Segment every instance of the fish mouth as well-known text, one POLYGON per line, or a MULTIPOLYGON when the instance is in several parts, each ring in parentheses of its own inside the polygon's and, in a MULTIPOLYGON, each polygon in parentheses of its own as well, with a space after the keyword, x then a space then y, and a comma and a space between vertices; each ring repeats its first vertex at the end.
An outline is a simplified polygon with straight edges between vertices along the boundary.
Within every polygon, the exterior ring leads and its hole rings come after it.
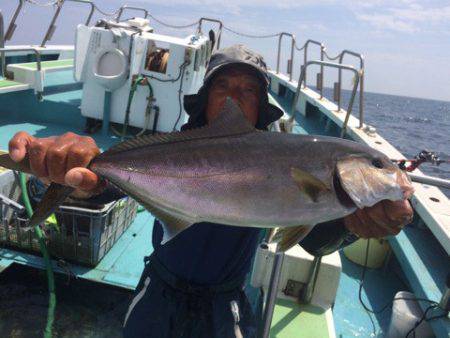
POLYGON ((346 191, 343 187, 341 183, 339 175, 338 170, 335 170, 333 174, 333 187, 338 200, 344 207, 349 208, 355 208, 356 206, 349 194, 346 191))
POLYGON ((337 161, 335 173, 338 189, 342 189, 359 209, 372 206, 382 200, 387 200, 396 201, 410 198, 414 191, 409 177, 402 171, 388 160, 383 162, 383 166, 380 166, 370 158, 353 156, 343 159, 337 161))

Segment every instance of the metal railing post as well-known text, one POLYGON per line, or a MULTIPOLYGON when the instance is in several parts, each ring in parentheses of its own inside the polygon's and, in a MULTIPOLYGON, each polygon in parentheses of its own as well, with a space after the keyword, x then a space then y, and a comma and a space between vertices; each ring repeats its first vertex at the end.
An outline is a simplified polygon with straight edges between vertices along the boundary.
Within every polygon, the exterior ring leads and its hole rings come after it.
MULTIPOLYGON (((324 79, 324 67, 322 64, 320 67, 321 71, 320 72, 320 81, 321 85, 320 92, 320 99, 324 98, 323 97, 324 79)), ((323 44, 321 46, 321 51, 320 55, 322 63, 324 60, 324 56, 325 48, 323 44)))
POLYGON ((88 26, 92 18, 93 14, 95 10, 95 6, 93 2, 88 0, 64 0, 67 1, 76 2, 80 3, 89 4, 91 8, 90 12, 89 13, 88 17, 85 23, 86 26, 88 26))
POLYGON ((145 8, 129 6, 127 5, 123 5, 125 6, 120 7, 119 11, 115 20, 116 22, 120 22, 119 21, 122 15, 124 10, 127 9, 132 10, 143 11, 145 15, 144 18, 147 18, 148 16, 148 12, 145 8))
POLYGON ((220 48, 221 38, 222 33, 223 25, 222 21, 216 19, 212 19, 204 17, 203 17, 199 19, 197 31, 198 34, 202 33, 202 25, 203 21, 207 21, 217 23, 219 24, 219 28, 217 36, 217 40, 216 49, 218 49, 220 48))
POLYGON ((284 32, 283 32, 279 34, 278 46, 277 61, 277 66, 276 70, 277 74, 279 73, 280 63, 281 47, 281 43, 283 36, 287 36, 291 37, 291 63, 289 75, 289 81, 293 80, 292 79, 293 72, 294 66, 294 51, 296 40, 294 35, 290 33, 284 32))
POLYGON ((58 6, 49 26, 43 40, 41 44, 41 47, 45 47, 46 42, 50 40, 51 40, 52 37, 56 29, 56 25, 55 24, 58 17, 64 4, 66 1, 82 3, 87 4, 89 4, 91 8, 87 19, 85 23, 86 26, 88 26, 92 18, 95 8, 95 6, 93 2, 89 0, 60 0, 60 1, 57 6, 58 6))
MULTIPOLYGON (((362 128, 364 123, 364 72, 365 74, 364 65, 364 57, 362 54, 358 53, 348 50, 343 50, 340 55, 339 59, 339 63, 342 64, 345 55, 351 55, 357 57, 360 61, 360 91, 359 112, 359 127, 362 128)), ((341 69, 339 72, 339 93, 338 108, 340 111, 341 103, 341 79, 342 81, 341 73, 341 69)))
POLYGON ((270 280, 269 285, 268 292, 265 305, 262 323, 263 323, 262 338, 268 338, 270 333, 270 329, 272 321, 278 289, 278 285, 280 280, 282 268, 283 263, 285 254, 283 252, 279 252, 274 254, 274 258, 270 280))
MULTIPOLYGON (((341 102, 342 96, 341 92, 342 86, 342 69, 339 68, 338 73, 338 110, 340 113, 341 107, 341 102)), ((343 53, 341 53, 339 57, 339 64, 342 64, 343 57, 343 53)))
MULTIPOLYGON (((2 50, 5 46, 4 27, 4 21, 2 12, 0 10, 0 47, 2 50)), ((5 52, 2 51, 1 54, 0 63, 1 61, 1 77, 5 77, 6 67, 6 63, 5 52)))
POLYGON ((17 26, 15 23, 16 20, 22 7, 23 7, 24 0, 19 0, 19 3, 13 15, 7 30, 5 36, 5 41, 7 41, 11 40, 12 37, 15 30, 17 26))
POLYGON ((316 65, 327 67, 337 68, 340 70, 348 70, 354 73, 356 78, 354 83, 352 92, 347 111, 347 114, 345 118, 344 124, 342 128, 341 137, 345 136, 345 133, 348 122, 353 106, 354 100, 359 83, 360 77, 360 71, 356 70, 353 66, 349 65, 344 65, 340 63, 336 63, 321 61, 313 60, 309 61, 304 65, 302 67, 299 79, 296 92, 291 106, 291 116, 288 122, 288 124, 292 126, 295 121, 295 111, 299 98, 303 81, 304 81, 306 71, 308 66, 315 64, 316 65))
MULTIPOLYGON (((311 43, 320 47, 320 61, 323 61, 323 56, 324 58, 323 52, 325 48, 325 47, 322 42, 321 42, 314 40, 308 39, 305 43, 302 48, 304 49, 303 52, 303 63, 305 66, 308 61, 308 47, 310 43, 311 43)), ((320 66, 320 80, 322 84, 322 88, 323 87, 323 66, 320 66)), ((323 90, 324 89, 320 89, 320 98, 322 98, 323 90)), ((304 78, 305 84, 305 88, 306 86, 306 81, 307 75, 305 72, 305 80, 304 78)))
POLYGON ((359 108, 359 112, 360 118, 359 116, 360 124, 360 128, 363 128, 364 120, 364 80, 365 74, 364 63, 364 59, 361 59, 360 79, 360 91, 359 93, 360 97, 359 108))
POLYGON ((43 47, 45 47, 46 42, 50 40, 52 40, 51 39, 56 28, 55 23, 59 15, 65 0, 60 0, 57 5, 57 8, 49 26, 47 30, 43 40, 40 46, 43 47))

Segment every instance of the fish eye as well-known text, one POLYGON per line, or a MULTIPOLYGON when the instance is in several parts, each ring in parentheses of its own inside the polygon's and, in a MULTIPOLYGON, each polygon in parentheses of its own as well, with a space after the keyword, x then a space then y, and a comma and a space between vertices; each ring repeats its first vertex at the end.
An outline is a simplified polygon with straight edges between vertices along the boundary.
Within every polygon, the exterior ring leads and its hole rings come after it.
POLYGON ((381 169, 385 167, 384 166, 381 160, 377 158, 376 158, 372 160, 372 165, 377 168, 381 169))

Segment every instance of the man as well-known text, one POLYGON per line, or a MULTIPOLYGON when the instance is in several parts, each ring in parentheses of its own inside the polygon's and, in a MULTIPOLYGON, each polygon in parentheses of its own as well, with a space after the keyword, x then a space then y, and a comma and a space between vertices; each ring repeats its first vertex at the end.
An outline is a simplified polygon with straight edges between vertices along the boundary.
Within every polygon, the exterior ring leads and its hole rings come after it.
MULTIPOLYGON (((166 244, 162 245, 162 226, 155 220, 153 235, 154 253, 146 259, 147 263, 125 319, 124 335, 130 337, 256 337, 256 324, 249 303, 242 288, 260 237, 260 229, 232 227, 218 224, 195 224, 166 244)), ((247 119, 259 129, 267 130, 268 125, 281 117, 281 111, 269 104, 267 95, 269 83, 265 64, 261 57, 242 46, 234 46, 215 53, 211 58, 202 87, 197 94, 185 97, 185 108, 189 116, 189 121, 182 129, 200 127, 214 120, 222 108, 227 97, 231 97, 240 107, 247 119)), ((99 151, 93 139, 69 133, 58 137, 38 139, 20 131, 10 142, 10 152, 13 159, 19 162, 28 152, 32 168, 37 175, 58 183, 71 185, 87 196, 97 194, 103 190, 103 185, 95 174, 84 168, 99 151)), ((412 218, 412 209, 407 201, 394 202, 384 201, 372 207, 357 211, 344 219, 317 225, 300 244, 309 252, 316 255, 327 254, 353 241, 356 236, 377 238, 396 234, 412 218)))

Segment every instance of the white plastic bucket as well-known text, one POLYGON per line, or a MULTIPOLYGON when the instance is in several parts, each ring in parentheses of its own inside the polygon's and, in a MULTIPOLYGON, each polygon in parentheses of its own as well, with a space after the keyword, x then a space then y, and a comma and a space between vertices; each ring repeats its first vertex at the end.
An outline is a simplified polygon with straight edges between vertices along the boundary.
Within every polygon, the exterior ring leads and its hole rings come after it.
MULTIPOLYGON (((370 243, 367 264, 367 268, 378 268, 382 267, 389 253, 390 247, 386 239, 370 239, 370 243)), ((355 263, 363 266, 365 262, 366 251, 367 245, 367 239, 360 239, 350 245, 345 247, 343 251, 346 257, 351 261, 355 263)))
MULTIPOLYGON (((423 312, 417 301, 413 300, 395 300, 393 304, 391 320, 388 332, 386 336, 388 338, 404 338, 408 333, 423 316, 423 312)), ((435 337, 430 326, 427 322, 424 321, 415 329, 415 337, 426 338, 431 338, 435 337)), ((415 295, 406 291, 400 291, 395 296, 395 298, 409 298, 414 299, 415 295)), ((411 333, 409 337, 414 337, 411 333)))

